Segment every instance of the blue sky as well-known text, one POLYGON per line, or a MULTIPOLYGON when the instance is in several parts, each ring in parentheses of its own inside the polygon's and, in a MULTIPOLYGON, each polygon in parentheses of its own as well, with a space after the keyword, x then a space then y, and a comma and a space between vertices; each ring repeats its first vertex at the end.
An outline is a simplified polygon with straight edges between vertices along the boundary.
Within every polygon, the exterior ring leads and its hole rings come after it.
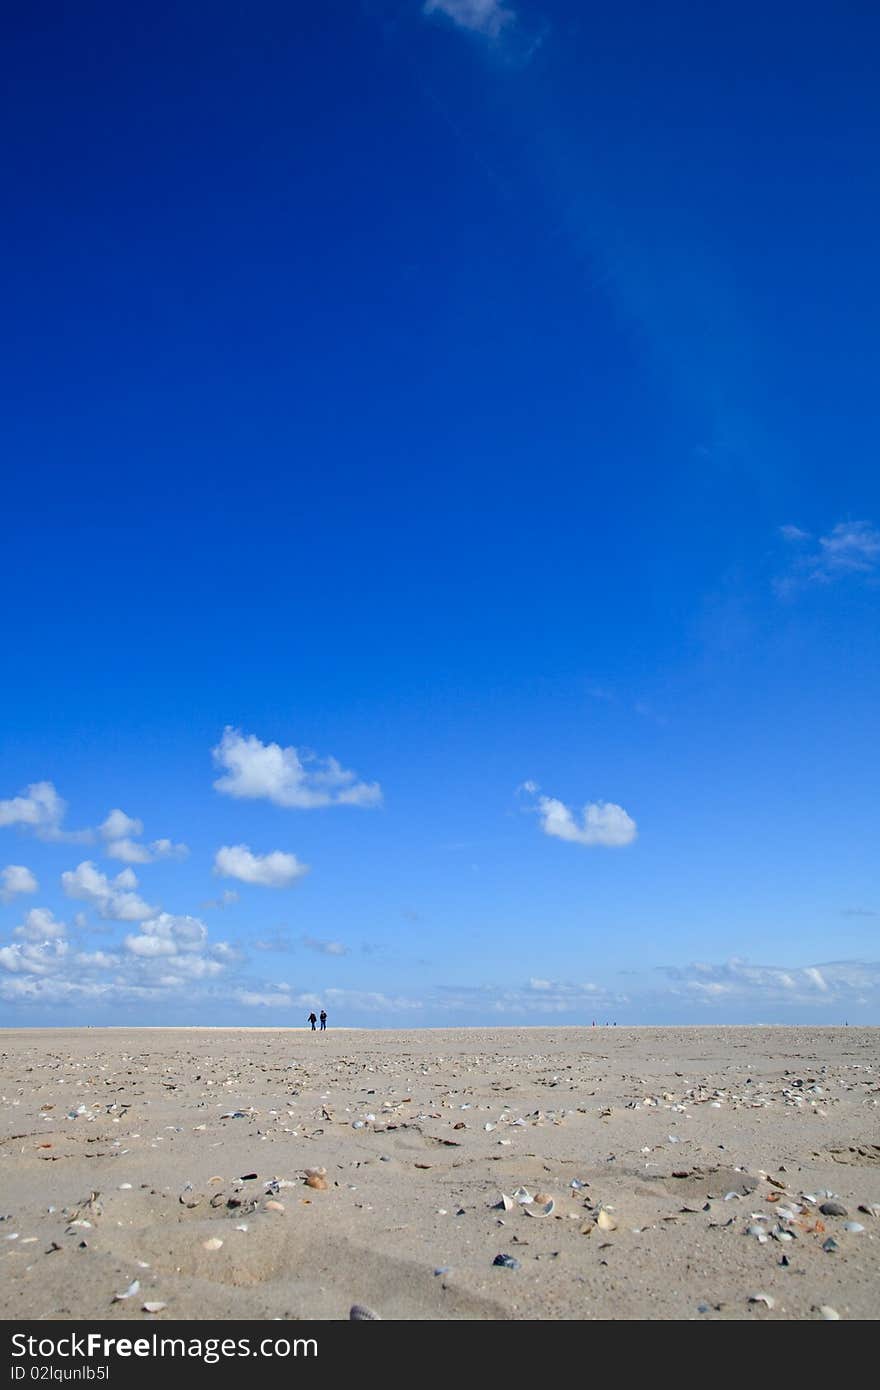
POLYGON ((220 3, 126 12, 102 3, 17 14, 6 55, 7 205, 4 281, 4 677, 0 686, 0 1019, 7 1023, 298 1023, 320 1001, 334 1023, 373 1026, 617 1022, 880 1022, 877 730, 880 485, 876 463, 880 206, 875 157, 880 110, 873 70, 880 20, 863 6, 580 6, 560 0, 364 0, 324 7, 220 3))

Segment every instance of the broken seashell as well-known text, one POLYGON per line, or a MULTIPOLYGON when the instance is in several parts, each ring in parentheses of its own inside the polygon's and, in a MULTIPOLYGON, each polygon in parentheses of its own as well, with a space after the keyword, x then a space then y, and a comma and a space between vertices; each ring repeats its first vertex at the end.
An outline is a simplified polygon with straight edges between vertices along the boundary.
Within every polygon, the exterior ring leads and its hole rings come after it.
POLYGON ((309 1188, 317 1190, 325 1190, 329 1187, 326 1178, 318 1174, 310 1174, 305 1178, 305 1183, 309 1188))
POLYGON ((269 1200, 264 1203, 265 1210, 283 1213, 285 1210, 284 1204, 275 1200, 269 1200))
POLYGON ((772 1309, 775 1305, 775 1299, 764 1293, 750 1294, 748 1301, 751 1303, 764 1303, 768 1309, 772 1309))
POLYGON ((546 1217, 552 1215, 555 1209, 555 1203, 553 1199, 545 1194, 541 1194, 536 1196, 533 1203, 524 1207, 525 1214, 532 1217, 546 1217))
POLYGON ((494 1204, 494 1209, 500 1209, 509 1212, 513 1210, 516 1204, 511 1197, 506 1194, 502 1193, 499 1201, 494 1204))
POLYGON ((876 1218, 880 1218, 880 1203, 869 1203, 867 1204, 860 1204, 858 1210, 861 1212, 876 1218))
POLYGON ((860 1233, 866 1229, 861 1223, 853 1221, 848 1221, 843 1224, 843 1230, 852 1233, 860 1233))
POLYGON ((605 1231, 613 1231, 617 1229, 617 1221, 611 1214, 604 1209, 600 1209, 597 1219, 597 1224, 600 1230, 605 1231))
POLYGON ((136 1278, 123 1292, 115 1294, 113 1301, 124 1301, 136 1295, 140 1288, 140 1282, 136 1278))
POLYGON ((216 1237, 212 1237, 203 1242, 203 1248, 208 1251, 215 1251, 221 1248, 223 1244, 223 1240, 216 1237))
POLYGON ((819 1305, 817 1310, 820 1314, 823 1320, 841 1320, 840 1315, 834 1308, 829 1305, 819 1305))
POLYGON ((327 1173, 326 1167, 322 1166, 317 1166, 304 1169, 304 1174, 306 1178, 311 1176, 318 1177, 325 1177, 327 1173))
POLYGON ((142 1307, 143 1311, 153 1314, 157 1313, 163 1310, 167 1307, 167 1303, 160 1301, 151 1301, 143 1304, 142 1307))
POLYGON ((525 1188, 521 1186, 512 1194, 515 1201, 521 1204, 531 1204, 534 1200, 532 1194, 525 1188))

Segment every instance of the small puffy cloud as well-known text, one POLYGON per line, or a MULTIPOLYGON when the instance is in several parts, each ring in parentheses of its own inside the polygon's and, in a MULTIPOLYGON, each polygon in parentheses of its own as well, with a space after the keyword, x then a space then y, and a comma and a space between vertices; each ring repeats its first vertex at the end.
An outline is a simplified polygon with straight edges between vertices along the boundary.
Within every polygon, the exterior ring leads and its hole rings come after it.
POLYGON ((499 0, 425 0, 423 11, 426 15, 441 14, 450 20, 458 27, 481 34, 491 39, 498 38, 506 27, 515 21, 515 13, 499 0))
POLYGON ((207 927, 200 919, 187 915, 175 915, 163 912, 142 922, 137 935, 125 937, 126 949, 140 955, 175 955, 181 952, 201 951, 206 946, 208 935, 207 927))
POLYGON ((111 841, 106 848, 107 855, 123 862, 143 864, 150 863, 160 859, 184 859, 189 853, 189 847, 182 843, 174 844, 170 839, 161 839, 154 841, 148 846, 124 837, 123 839, 111 841))
POLYGON ((0 968, 14 974, 28 974, 40 976, 51 974, 65 964, 69 949, 69 944, 65 939, 55 939, 23 944, 18 943, 0 948, 0 968))
POLYGON ((120 809, 116 808, 111 810, 99 829, 105 839, 114 841, 142 834, 143 830, 143 821, 129 816, 120 809))
POLYGON ((334 757, 322 759, 292 746, 283 747, 276 743, 264 744, 254 735, 244 735, 238 730, 227 727, 212 754, 215 763, 224 773, 212 784, 221 793, 243 799, 266 799, 281 807, 305 809, 331 805, 374 805, 380 803, 382 794, 379 784, 358 781, 356 774, 343 768, 334 757))
POLYGON ((182 859, 187 857, 189 853, 189 847, 183 843, 173 843, 170 839, 162 838, 152 842, 150 846, 154 859, 182 859))
POLYGON ((106 919, 121 921, 137 921, 152 916, 156 910, 131 891, 137 886, 137 879, 131 869, 125 869, 112 880, 98 870, 92 861, 83 861, 75 870, 63 872, 61 876, 62 885, 67 896, 89 902, 106 919))
POLYGON ((339 957, 349 954, 349 948, 342 943, 335 941, 320 940, 309 936, 304 936, 301 943, 308 949, 325 955, 339 957))
POLYGON ((51 909, 45 908, 33 908, 26 915, 22 924, 15 929, 14 935, 27 941, 34 942, 43 942, 64 937, 66 932, 66 924, 55 919, 51 909))
POLYGON ((810 539, 810 533, 792 524, 786 524, 779 527, 780 533, 786 541, 795 542, 810 539))
POLYGON ((58 827, 66 811, 66 803, 59 797, 53 784, 47 781, 29 785, 24 792, 13 798, 0 801, 0 826, 20 825, 38 830, 50 830, 58 827))
POLYGON ((67 804, 58 794, 52 782, 44 781, 28 785, 17 797, 0 801, 0 827, 13 826, 32 831, 38 838, 48 841, 75 842, 90 842, 94 835, 91 830, 68 831, 62 830, 62 822, 66 813, 67 804))
POLYGON ((33 893, 38 891, 38 882, 31 870, 22 865, 7 865, 0 873, 0 902, 9 903, 16 895, 33 893))
POLYGON ((614 803, 606 802, 589 803, 584 807, 581 823, 577 821, 571 810, 561 800, 541 795, 538 802, 538 809, 544 834, 570 842, 590 846, 620 847, 632 843, 637 835, 636 823, 623 808, 614 803))
POLYGON ((134 863, 142 864, 151 862, 152 857, 147 847, 128 838, 123 838, 109 843, 106 850, 108 856, 129 864, 134 863))
POLYGON ((294 854, 276 851, 263 855, 254 854, 247 845, 223 846, 216 852, 214 871, 218 875, 237 879, 248 884, 277 888, 287 887, 309 872, 309 866, 299 862, 294 854))

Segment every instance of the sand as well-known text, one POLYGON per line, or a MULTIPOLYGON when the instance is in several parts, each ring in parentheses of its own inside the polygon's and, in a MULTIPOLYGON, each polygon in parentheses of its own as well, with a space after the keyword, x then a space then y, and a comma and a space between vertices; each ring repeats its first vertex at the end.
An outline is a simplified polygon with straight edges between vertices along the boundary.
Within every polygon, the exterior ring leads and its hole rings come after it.
POLYGON ((799 1319, 876 1317, 880 1306, 880 1218, 857 1208, 880 1203, 880 1031, 871 1028, 634 1028, 389 1031, 60 1029, 3 1031, 0 1040, 0 1314, 5 1319, 347 1319, 352 1303, 366 1304, 384 1319, 799 1319), (522 1187, 555 1200, 551 1216, 530 1219, 520 1202, 508 1213, 493 1204, 522 1187), (306 1169, 326 1169, 326 1187, 305 1185, 306 1169), (821 1215, 830 1192, 848 1215, 821 1215), (516 1270, 492 1264, 500 1253, 519 1261, 516 1270), (156 1315, 142 1311, 146 1300, 167 1305, 156 1315), (138 1291, 114 1303, 137 1279, 138 1291))

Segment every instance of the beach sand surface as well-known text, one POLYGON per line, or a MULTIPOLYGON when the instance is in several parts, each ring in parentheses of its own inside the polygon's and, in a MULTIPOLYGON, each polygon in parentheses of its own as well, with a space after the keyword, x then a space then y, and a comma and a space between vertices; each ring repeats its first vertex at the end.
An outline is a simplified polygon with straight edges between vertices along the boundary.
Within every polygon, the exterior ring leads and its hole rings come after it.
POLYGON ((625 1028, 599 1027, 417 1030, 69 1029, 0 1031, 0 1315, 5 1319, 348 1319, 351 1304, 364 1304, 386 1320, 802 1319, 875 1318, 880 1310, 880 1030, 856 1028, 625 1028), (533 1216, 537 1203, 496 1204, 521 1189, 556 1204, 548 1216, 533 1216), (155 1315, 142 1310, 146 1301, 166 1305, 155 1315), (830 1200, 846 1214, 820 1212, 830 1200), (507 1254, 518 1268, 493 1264, 507 1254))

